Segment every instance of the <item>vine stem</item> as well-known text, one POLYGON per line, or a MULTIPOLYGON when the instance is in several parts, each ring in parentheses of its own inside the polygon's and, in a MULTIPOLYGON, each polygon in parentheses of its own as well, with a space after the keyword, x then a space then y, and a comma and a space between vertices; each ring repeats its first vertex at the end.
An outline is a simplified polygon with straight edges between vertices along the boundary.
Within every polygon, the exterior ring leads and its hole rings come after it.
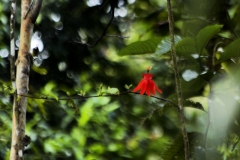
POLYGON ((171 1, 169 0, 167 0, 168 18, 169 24, 169 28, 171 43, 171 55, 173 63, 173 67, 175 76, 176 88, 178 100, 178 110, 180 118, 181 124, 181 126, 183 138, 185 149, 185 160, 189 160, 190 158, 189 145, 189 141, 185 125, 185 122, 183 110, 183 102, 181 86, 180 82, 180 78, 179 74, 177 61, 175 48, 174 39, 174 28, 173 24, 174 22, 172 12, 171 1))

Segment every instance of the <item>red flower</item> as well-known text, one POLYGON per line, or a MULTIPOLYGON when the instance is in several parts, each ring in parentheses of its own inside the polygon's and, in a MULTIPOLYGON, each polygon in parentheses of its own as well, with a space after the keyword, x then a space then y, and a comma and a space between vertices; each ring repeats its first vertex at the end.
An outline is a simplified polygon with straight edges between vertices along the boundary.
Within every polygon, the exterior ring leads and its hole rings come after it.
POLYGON ((145 73, 147 74, 143 74, 143 78, 138 85, 133 91, 134 92, 138 92, 136 91, 140 90, 140 93, 141 95, 145 93, 149 96, 150 96, 150 94, 156 95, 155 89, 156 90, 160 93, 162 93, 162 90, 160 90, 152 79, 153 75, 149 73, 145 73))

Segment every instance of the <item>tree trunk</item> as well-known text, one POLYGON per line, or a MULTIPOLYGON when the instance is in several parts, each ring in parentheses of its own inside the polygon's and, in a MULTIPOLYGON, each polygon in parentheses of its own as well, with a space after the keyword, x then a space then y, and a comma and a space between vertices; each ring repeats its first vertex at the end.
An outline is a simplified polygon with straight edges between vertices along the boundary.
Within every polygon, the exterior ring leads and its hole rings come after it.
POLYGON ((16 90, 14 96, 13 112, 12 121, 12 140, 10 158, 12 160, 23 160, 24 147, 27 146, 30 141, 29 137, 25 135, 26 115, 26 110, 27 98, 26 96, 28 93, 29 75, 30 71, 31 59, 32 57, 30 53, 30 44, 33 31, 33 27, 38 14, 41 7, 42 0, 37 1, 33 8, 31 5, 31 0, 21 0, 21 18, 20 41, 20 45, 19 50, 18 57, 15 64, 17 69, 16 78, 16 90))

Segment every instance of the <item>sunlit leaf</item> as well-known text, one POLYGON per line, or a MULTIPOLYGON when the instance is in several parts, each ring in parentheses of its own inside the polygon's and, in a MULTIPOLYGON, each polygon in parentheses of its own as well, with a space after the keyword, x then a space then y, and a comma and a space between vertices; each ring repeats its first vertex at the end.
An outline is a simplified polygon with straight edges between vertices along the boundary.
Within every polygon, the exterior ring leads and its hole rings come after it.
POLYGON ((155 51, 158 45, 161 40, 161 38, 154 38, 144 41, 138 41, 131 44, 122 49, 118 54, 119 56, 132 55, 140 55, 144 54, 155 53, 155 51))
MULTIPOLYGON (((170 37, 167 37, 162 40, 161 41, 157 47, 156 52, 156 54, 161 54, 159 55, 169 52, 171 49, 171 41, 170 37)), ((174 39, 175 44, 177 44, 180 40, 181 42, 181 37, 179 36, 175 36, 174 39)))
POLYGON ((49 98, 53 98, 58 101, 58 97, 56 94, 55 95, 53 90, 57 87, 56 86, 55 82, 51 81, 49 82, 45 85, 45 86, 43 90, 44 95, 47 95, 47 99, 49 96, 49 98))
POLYGON ((42 67, 36 67, 34 64, 32 67, 33 72, 34 70, 35 72, 40 74, 41 75, 46 75, 48 73, 47 69, 46 69, 42 67))
POLYGON ((104 105, 107 105, 110 101, 111 99, 108 97, 98 97, 98 98, 93 100, 94 104, 94 106, 100 106, 100 107, 104 105))
POLYGON ((184 106, 192 108, 201 109, 199 110, 205 111, 201 103, 197 102, 194 102, 190 100, 185 100, 184 102, 184 106))
POLYGON ((108 143, 107 150, 112 152, 115 151, 119 150, 122 146, 122 144, 116 143, 110 143, 109 145, 108 143))
POLYGON ((109 94, 118 94, 119 92, 118 88, 109 88, 106 92, 109 94))
POLYGON ((93 115, 93 102, 90 100, 88 100, 80 109, 80 117, 78 121, 78 124, 83 127, 84 126, 86 125, 93 115))
POLYGON ((97 143, 92 145, 87 149, 91 152, 94 152, 100 154, 102 154, 105 150, 106 149, 104 145, 100 143, 97 143))
POLYGON ((231 58, 238 57, 240 56, 240 39, 238 39, 234 41, 225 48, 224 51, 220 56, 220 58, 219 62, 222 62, 226 60, 231 58))
POLYGON ((112 103, 111 103, 103 107, 103 110, 107 112, 111 112, 115 110, 120 107, 118 103, 116 102, 112 103))
POLYGON ((40 99, 35 99, 35 103, 36 101, 38 108, 39 106, 39 109, 44 117, 48 116, 47 115, 44 104, 44 100, 40 99))
POLYGON ((210 25, 212 26, 208 26, 200 30, 196 37, 196 40, 197 50, 200 55, 202 51, 210 39, 219 32, 223 25, 210 25))

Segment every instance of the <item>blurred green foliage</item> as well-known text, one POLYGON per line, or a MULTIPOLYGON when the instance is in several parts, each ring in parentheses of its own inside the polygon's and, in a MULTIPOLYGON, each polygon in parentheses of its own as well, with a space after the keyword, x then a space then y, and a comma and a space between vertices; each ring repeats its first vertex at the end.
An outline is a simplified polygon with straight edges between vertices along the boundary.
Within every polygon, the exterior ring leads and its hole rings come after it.
MULTIPOLYGON (((78 41, 84 43, 93 44, 103 31, 110 19, 110 1, 105 0, 101 1, 87 0, 82 1, 74 0, 68 1, 64 0, 58 1, 49 0, 44 2, 38 19, 33 30, 42 33, 40 38, 44 45, 42 53, 49 53, 49 58, 37 57, 42 61, 39 66, 33 65, 30 77, 29 95, 27 107, 27 119, 26 134, 31 137, 31 143, 26 149, 25 160, 36 160, 74 160, 105 160, 112 159, 116 160, 131 159, 142 160, 183 159, 183 143, 181 135, 181 128, 176 107, 170 103, 153 98, 136 94, 119 94, 136 87, 141 78, 141 74, 145 72, 144 66, 153 66, 152 72, 156 83, 163 91, 161 97, 177 103, 174 77, 169 49, 169 38, 166 3, 164 0, 115 0, 115 15, 112 23, 108 29, 107 34, 94 48, 90 48, 86 45, 73 42, 78 41), (115 96, 104 97, 107 93, 115 96), (97 97, 88 97, 96 94, 97 97)), ((239 103, 239 83, 240 23, 240 4, 238 0, 177 0, 172 1, 175 22, 176 48, 183 92, 186 127, 189 134, 191 155, 195 160, 210 159, 239 159, 240 116, 239 103)), ((0 159, 9 159, 9 153, 11 141, 11 124, 13 96, 13 92, 10 81, 9 59, 1 55, 0 62, 0 159)), ((0 9, 0 52, 4 49, 9 50, 9 32, 10 2, 3 0, 0 9)), ((17 8, 15 37, 18 41, 20 22, 20 1, 17 1, 17 8)))

